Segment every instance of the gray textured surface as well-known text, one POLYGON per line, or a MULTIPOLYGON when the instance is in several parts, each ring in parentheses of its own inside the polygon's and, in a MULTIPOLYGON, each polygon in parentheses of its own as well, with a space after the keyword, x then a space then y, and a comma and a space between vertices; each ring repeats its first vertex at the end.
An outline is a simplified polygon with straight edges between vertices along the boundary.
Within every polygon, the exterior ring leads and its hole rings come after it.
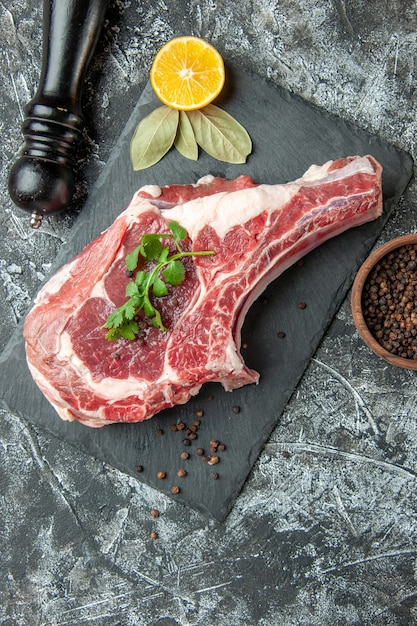
MULTIPOLYGON (((0 427, 1 552, 0 615, 1 624, 207 625, 303 625, 364 624, 396 626, 417 623, 416 542, 416 373, 395 370, 369 353, 356 334, 346 299, 309 366, 233 510, 224 523, 209 522, 138 482, 36 431, 12 415, 3 412, 0 427), (148 513, 152 506, 162 511, 155 521, 148 513), (158 530, 159 540, 149 540, 150 529, 158 530)), ((80 160, 79 208, 90 185, 102 168, 147 79, 150 62, 158 47, 173 34, 192 33, 211 39, 225 56, 416 155, 416 5, 410 0, 370 3, 366 0, 293 0, 231 3, 225 0, 181 3, 119 2, 113 4, 85 89, 86 144, 80 160)), ((73 215, 46 222, 40 233, 29 232, 26 217, 12 207, 6 192, 6 173, 19 145, 22 107, 34 92, 39 77, 41 17, 37 2, 0 2, 2 92, 0 98, 2 145, 0 201, 4 211, 1 226, 1 346, 5 345, 59 248, 70 234, 73 215)), ((417 187, 412 182, 380 239, 414 231, 417 187)))

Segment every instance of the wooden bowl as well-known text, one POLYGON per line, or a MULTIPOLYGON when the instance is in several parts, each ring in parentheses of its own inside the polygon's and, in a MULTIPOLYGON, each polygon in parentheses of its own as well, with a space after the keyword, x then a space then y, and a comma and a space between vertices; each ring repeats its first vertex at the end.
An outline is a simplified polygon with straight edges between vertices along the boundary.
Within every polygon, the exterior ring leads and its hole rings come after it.
POLYGON ((369 256, 360 268, 355 278, 352 289, 351 300, 351 305, 353 320, 360 336, 367 346, 377 355, 389 363, 396 366, 413 370, 417 370, 417 361, 411 358, 401 357, 392 353, 385 349, 371 333, 365 321, 362 304, 362 297, 364 286, 366 285, 369 275, 379 261, 387 254, 405 245, 417 244, 417 234, 410 234, 398 237, 382 245, 369 256))

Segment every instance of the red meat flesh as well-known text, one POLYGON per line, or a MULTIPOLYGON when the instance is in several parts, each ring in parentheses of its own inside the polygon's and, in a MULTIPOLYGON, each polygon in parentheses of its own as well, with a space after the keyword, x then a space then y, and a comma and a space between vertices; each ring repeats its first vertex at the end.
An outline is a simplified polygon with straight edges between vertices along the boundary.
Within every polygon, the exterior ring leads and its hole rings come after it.
POLYGON ((259 374, 246 366, 240 354, 240 331, 247 310, 268 284, 302 256, 326 240, 350 228, 377 218, 382 213, 381 166, 373 157, 348 157, 309 168, 302 178, 284 185, 257 185, 245 175, 232 181, 207 176, 195 185, 147 186, 138 191, 127 208, 107 230, 53 276, 42 289, 25 321, 24 332, 28 365, 36 383, 64 420, 79 420, 92 428, 116 422, 136 422, 145 420, 164 409, 187 402, 205 382, 217 381, 230 390, 258 381, 259 374), (169 295, 154 300, 168 331, 146 325, 140 339, 107 341, 103 325, 109 314, 124 302, 127 281, 125 257, 139 242, 142 234, 166 232, 169 220, 175 220, 187 230, 188 236, 183 248, 194 251, 213 250, 215 255, 203 257, 187 257, 185 261, 185 279, 181 285, 169 288, 169 295))

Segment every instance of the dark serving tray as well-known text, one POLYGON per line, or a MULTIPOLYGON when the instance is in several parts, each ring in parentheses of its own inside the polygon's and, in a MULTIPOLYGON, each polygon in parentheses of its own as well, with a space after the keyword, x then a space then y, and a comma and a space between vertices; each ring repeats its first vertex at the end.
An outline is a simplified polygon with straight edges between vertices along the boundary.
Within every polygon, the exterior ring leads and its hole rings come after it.
POLYGON ((172 150, 160 163, 145 171, 133 172, 129 157, 129 144, 136 124, 159 104, 150 87, 146 87, 74 227, 69 241, 63 245, 51 271, 55 271, 107 227, 126 206, 136 190, 144 184, 192 183, 207 173, 233 178, 240 174, 249 174, 257 182, 278 183, 296 179, 313 163, 320 164, 343 156, 372 154, 383 164, 384 215, 377 221, 351 230, 324 244, 306 257, 304 266, 296 265, 273 283, 251 308, 242 330, 243 354, 248 366, 261 372, 260 384, 227 393, 217 384, 206 385, 188 404, 165 411, 145 423, 111 425, 97 430, 61 420, 34 384, 27 368, 21 326, 17 330, 0 358, 0 391, 2 406, 46 431, 210 517, 221 520, 226 516, 270 434, 352 282, 357 269, 372 247, 393 207, 403 192, 412 174, 412 160, 408 155, 342 120, 239 68, 228 68, 228 92, 219 104, 243 124, 252 137, 254 149, 246 164, 237 166, 218 162, 203 153, 197 162, 188 161, 172 150), (222 442, 227 448, 218 454, 220 463, 209 467, 195 451, 200 447, 208 451, 212 438, 222 442), (188 425, 200 418, 196 439, 187 447, 183 445, 184 431, 173 432, 170 426, 180 421, 188 425), (176 471, 181 468, 187 469, 187 476, 178 479, 176 471), (186 462, 179 457, 184 450, 191 454, 186 462), (173 485, 181 487, 177 496, 170 493, 173 485), (167 472, 164 481, 156 478, 159 471, 167 472), (303 310, 296 306, 301 300, 308 305, 303 310), (278 331, 285 331, 285 338, 277 338, 278 331), (213 470, 219 474, 216 481, 211 476, 213 470))

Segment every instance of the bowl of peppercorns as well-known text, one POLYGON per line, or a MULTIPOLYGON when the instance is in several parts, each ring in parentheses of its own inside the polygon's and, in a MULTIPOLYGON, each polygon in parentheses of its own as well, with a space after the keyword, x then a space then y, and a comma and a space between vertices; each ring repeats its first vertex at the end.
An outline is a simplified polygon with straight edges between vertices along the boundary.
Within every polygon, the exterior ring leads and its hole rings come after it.
POLYGON ((400 367, 417 370, 417 234, 409 234, 394 239, 382 245, 369 256, 360 268, 353 283, 351 301, 353 320, 361 338, 373 352, 390 363, 400 367))

